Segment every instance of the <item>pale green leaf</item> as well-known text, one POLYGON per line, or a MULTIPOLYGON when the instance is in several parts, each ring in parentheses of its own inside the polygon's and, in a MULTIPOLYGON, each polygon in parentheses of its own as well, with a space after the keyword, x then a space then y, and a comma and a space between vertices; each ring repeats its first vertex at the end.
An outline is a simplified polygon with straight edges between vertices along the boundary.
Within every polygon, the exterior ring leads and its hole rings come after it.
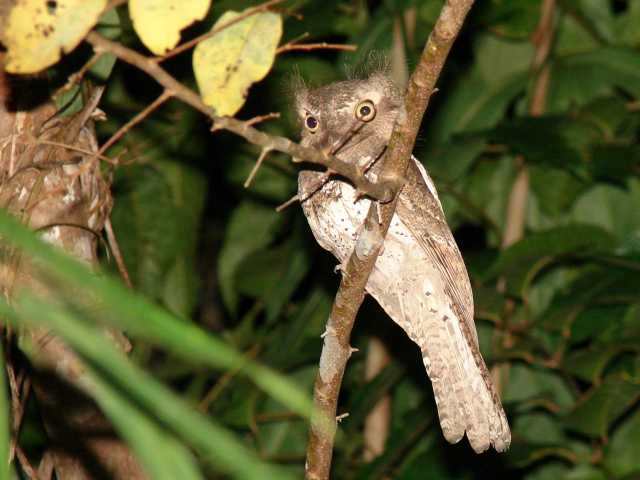
MULTIPOLYGON (((278 43, 282 34, 282 20, 280 15, 270 12, 262 12, 243 19, 223 29, 198 45, 194 51, 193 66, 199 89, 205 103, 214 108, 217 115, 234 115, 244 104, 249 87, 254 83, 264 78, 273 64, 278 43)), ((213 30, 237 18, 241 13, 228 11, 214 25, 213 30)))
POLYGON ((74 49, 96 23, 108 0, 61 0, 46 2, 42 0, 21 0, 10 12, 3 40, 7 48, 7 55, 5 69, 12 73, 35 73, 52 65, 60 59, 62 52, 67 53, 74 49))
POLYGON ((180 39, 180 32, 195 21, 200 20, 206 15, 210 5, 210 0, 129 0, 129 12, 136 32, 142 41, 154 54, 161 55, 177 45, 180 39))

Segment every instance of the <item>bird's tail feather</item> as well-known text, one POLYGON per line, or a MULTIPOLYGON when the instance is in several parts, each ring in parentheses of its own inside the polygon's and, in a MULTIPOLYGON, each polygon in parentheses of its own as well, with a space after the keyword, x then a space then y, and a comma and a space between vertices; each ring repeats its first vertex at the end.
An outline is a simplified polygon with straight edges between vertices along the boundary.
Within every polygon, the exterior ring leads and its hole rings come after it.
POLYGON ((437 320, 430 320, 424 323, 426 343, 422 348, 423 360, 428 374, 432 382, 435 399, 444 436, 449 442, 454 443, 460 440, 465 432, 474 451, 479 453, 485 451, 492 445, 499 452, 506 450, 510 446, 511 435, 504 411, 492 384, 486 367, 476 345, 469 345, 470 336, 461 330, 467 325, 457 319, 450 313, 437 320))

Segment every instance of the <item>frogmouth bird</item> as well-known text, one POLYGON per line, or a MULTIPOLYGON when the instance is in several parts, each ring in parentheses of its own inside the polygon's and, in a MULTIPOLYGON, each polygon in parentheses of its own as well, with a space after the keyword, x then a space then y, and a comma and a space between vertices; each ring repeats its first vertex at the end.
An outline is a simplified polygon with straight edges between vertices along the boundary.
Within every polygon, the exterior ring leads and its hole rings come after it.
MULTIPOLYGON (((432 384, 441 427, 445 438, 453 444, 466 434, 473 449, 480 453, 492 446, 499 452, 509 448, 511 436, 505 413, 480 352, 474 320, 473 296, 465 264, 448 225, 433 182, 420 162, 412 158, 405 176, 406 182, 400 191, 396 211, 366 288, 388 314, 420 348, 425 367, 432 384)), ((402 93, 383 71, 375 71, 366 78, 341 81, 315 88, 299 85, 294 91, 294 107, 301 126, 301 145, 322 149, 342 160, 359 165, 370 180, 376 180, 396 118, 404 107, 402 93)), ((312 170, 301 170, 298 182, 298 197, 313 234, 320 245, 334 254, 341 263, 346 265, 372 200, 360 197, 349 181, 312 170)))

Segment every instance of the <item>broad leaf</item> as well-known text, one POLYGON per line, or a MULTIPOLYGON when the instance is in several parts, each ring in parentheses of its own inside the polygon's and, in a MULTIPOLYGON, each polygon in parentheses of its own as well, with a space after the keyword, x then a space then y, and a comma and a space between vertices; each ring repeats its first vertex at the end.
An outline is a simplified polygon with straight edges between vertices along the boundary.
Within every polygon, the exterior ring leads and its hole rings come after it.
MULTIPOLYGON (((276 48, 282 34, 282 20, 279 14, 268 12, 260 12, 233 23, 199 44, 194 51, 193 60, 193 67, 200 92, 205 103, 213 108, 217 116, 233 115, 244 105, 250 85, 263 79, 270 69, 275 58, 276 48)), ((241 13, 230 11, 222 16, 213 27, 213 31, 236 19, 241 13)))
POLYGON ((612 424, 622 413, 640 398, 640 384, 617 378, 608 378, 599 386, 594 389, 584 400, 580 402, 564 420, 565 424, 571 429, 592 437, 605 437, 612 424))
POLYGON ((156 55, 161 55, 177 45, 180 39, 180 31, 195 21, 203 19, 209 9, 210 0, 130 0, 128 3, 130 16, 135 30, 144 44, 156 55))
POLYGON ((7 47, 6 71, 13 73, 36 73, 56 63, 60 58, 62 53, 68 53, 76 47, 95 24, 106 5, 108 0, 59 0, 53 1, 31 0, 21 0, 11 9, 3 39, 7 47))

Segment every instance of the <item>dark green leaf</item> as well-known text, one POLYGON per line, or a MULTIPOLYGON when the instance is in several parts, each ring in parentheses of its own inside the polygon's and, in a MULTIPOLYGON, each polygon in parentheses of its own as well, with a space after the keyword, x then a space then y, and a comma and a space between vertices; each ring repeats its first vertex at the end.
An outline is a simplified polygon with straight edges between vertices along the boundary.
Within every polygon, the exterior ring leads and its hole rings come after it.
POLYGON ((640 474, 640 465, 638 458, 637 446, 640 445, 640 409, 636 408, 635 412, 623 421, 612 434, 607 445, 605 446, 603 463, 610 474, 617 478, 620 478, 631 474, 631 476, 640 474))
POLYGON ((282 216, 277 214, 273 208, 264 207, 252 202, 244 202, 236 208, 232 214, 228 224, 223 245, 219 257, 219 271, 218 275, 222 297, 226 305, 232 312, 236 312, 238 297, 237 289, 235 282, 237 269, 248 256, 267 245, 273 240, 282 221, 282 216))
POLYGON ((443 180, 450 182, 457 180, 468 171, 474 160, 478 157, 485 147, 487 141, 481 136, 461 136, 459 137, 454 137, 451 141, 436 145, 432 145, 428 150, 418 153, 418 157, 426 167, 431 175, 438 181, 443 180))
POLYGON ((615 246, 615 240, 607 232, 597 227, 575 224, 555 228, 544 232, 534 233, 523 240, 504 250, 486 274, 486 278, 491 278, 523 265, 533 266, 535 262, 545 258, 552 259, 569 254, 576 255, 610 250, 615 246))
POLYGON ((246 257, 238 267, 234 282, 240 292, 263 300, 267 314, 267 321, 270 322, 277 318, 282 309, 306 274, 310 266, 307 250, 303 248, 299 240, 294 239, 275 249, 256 252, 246 257))
POLYGON ((576 466, 568 472, 562 478, 565 480, 606 480, 607 478, 605 472, 598 468, 594 466, 585 464, 581 464, 576 466))
MULTIPOLYGON (((104 12, 98 21, 95 30, 103 36, 111 40, 115 40, 120 37, 121 33, 120 19, 116 8, 111 8, 104 12)), ((96 62, 89 70, 92 76, 103 82, 107 81, 116 62, 116 56, 111 53, 102 53, 96 62)))
POLYGON ((566 213, 578 196, 586 187, 585 182, 581 181, 563 169, 555 168, 548 166, 531 165, 529 170, 530 174, 530 181, 531 189, 538 199, 538 203, 540 210, 549 215, 556 216, 566 213))
POLYGON ((640 397, 640 384, 617 378, 607 378, 602 384, 597 387, 584 399, 565 417, 564 422, 568 428, 592 437, 605 437, 612 423, 631 405, 640 397))
POLYGON ((350 401, 348 406, 349 416, 349 429, 353 431, 357 428, 361 428, 366 416, 378 402, 389 390, 391 386, 398 382, 404 372, 400 365, 394 363, 390 363, 378 374, 371 380, 362 386, 350 401))
POLYGON ((600 138, 599 132, 591 123, 580 121, 569 121, 563 117, 526 117, 516 119, 509 123, 500 125, 489 134, 490 138, 496 142, 507 145, 516 153, 524 155, 528 162, 553 165, 566 168, 578 165, 586 160, 589 145, 600 138))
POLYGON ((614 87, 619 88, 636 97, 640 97, 640 53, 634 50, 620 47, 604 47, 598 49, 561 58, 556 61, 553 66, 549 91, 549 100, 550 110, 554 112, 577 105, 583 105, 600 96, 611 94, 614 87))
POLYGON ((540 11, 540 3, 536 0, 525 0, 516 2, 502 2, 498 1, 479 3, 479 21, 488 26, 491 31, 503 37, 519 39, 526 39, 533 34, 539 21, 540 11))
POLYGON ((571 211, 571 218, 576 222, 598 226, 609 231, 616 236, 626 249, 632 248, 637 241, 637 230, 640 226, 640 217, 637 213, 636 205, 640 202, 640 181, 634 179, 627 181, 627 188, 623 190, 609 185, 595 184, 577 199, 571 211))
POLYGON ((563 365, 565 370, 569 373, 583 380, 593 383, 599 379, 603 372, 606 366, 612 358, 620 352, 619 348, 614 346, 607 348, 595 348, 583 349, 573 352, 564 359, 563 365))
POLYGON ((525 90, 527 80, 528 58, 531 52, 530 44, 517 44, 486 35, 479 43, 477 49, 478 65, 452 86, 447 86, 445 105, 440 109, 429 132, 429 138, 439 142, 447 141, 453 133, 480 130, 492 127, 501 119, 510 103, 525 90))
POLYGON ((40 241, 28 230, 6 214, 0 211, 0 234, 5 239, 19 245, 25 253, 42 263, 43 268, 48 267, 47 272, 55 275, 58 280, 50 288, 57 288, 59 296, 66 292, 68 302, 80 302, 80 307, 86 308, 85 299, 73 294, 77 291, 87 292, 89 298, 98 298, 102 304, 109 305, 110 309, 103 311, 93 309, 93 315, 101 314, 100 319, 126 331, 130 334, 163 346, 177 355, 216 368, 241 369, 258 385, 290 408, 306 416, 312 409, 306 396, 284 378, 264 367, 250 361, 225 343, 194 325, 179 319, 128 290, 119 282, 103 276, 97 276, 86 267, 40 241), (67 288, 60 289, 65 283, 67 288))
POLYGON ((502 397, 503 402, 508 404, 512 402, 524 402, 531 401, 535 406, 541 398, 550 401, 553 409, 563 409, 573 405, 574 401, 573 395, 567 386, 557 374, 546 370, 518 364, 514 364, 509 370, 508 382, 502 397))
MULTIPOLYGON (((289 158, 283 155, 279 155, 272 153, 269 159, 273 162, 265 162, 258 171, 249 189, 249 191, 274 202, 282 203, 292 196, 295 192, 297 186, 294 172, 286 172, 286 166, 289 162, 289 158)), ((226 176, 231 184, 244 188, 244 184, 254 166, 258 156, 252 156, 243 154, 228 160, 230 161, 226 167, 226 176)))
POLYGON ((640 146, 636 145, 600 145, 594 147, 591 153, 593 161, 593 174, 596 178, 615 181, 622 183, 629 177, 635 174, 640 164, 640 146))

